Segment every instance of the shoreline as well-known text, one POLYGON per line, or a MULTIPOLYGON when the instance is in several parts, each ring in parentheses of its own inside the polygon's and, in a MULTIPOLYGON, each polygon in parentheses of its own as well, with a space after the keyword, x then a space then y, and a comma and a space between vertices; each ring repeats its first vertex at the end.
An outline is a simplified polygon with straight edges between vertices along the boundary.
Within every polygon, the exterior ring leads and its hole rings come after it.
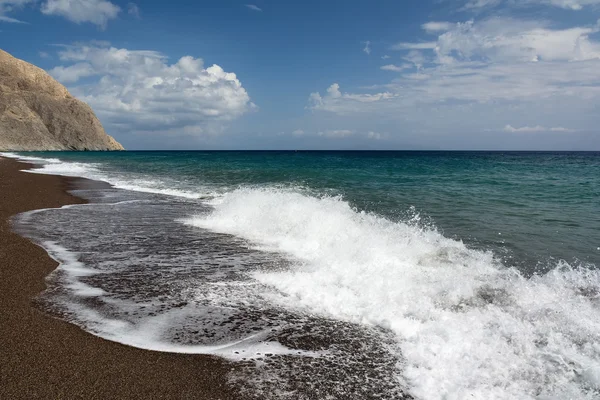
POLYGON ((0 346, 2 353, 0 360, 0 398, 14 399, 65 398, 136 398, 145 399, 153 397, 187 399, 239 399, 227 384, 227 374, 232 368, 231 364, 217 357, 156 352, 131 347, 99 338, 69 323, 47 316, 33 306, 34 298, 45 289, 44 279, 59 265, 42 248, 13 232, 10 225, 10 218, 19 213, 35 209, 59 207, 69 204, 81 204, 85 201, 66 192, 85 179, 20 172, 34 165, 0 156, 0 346))

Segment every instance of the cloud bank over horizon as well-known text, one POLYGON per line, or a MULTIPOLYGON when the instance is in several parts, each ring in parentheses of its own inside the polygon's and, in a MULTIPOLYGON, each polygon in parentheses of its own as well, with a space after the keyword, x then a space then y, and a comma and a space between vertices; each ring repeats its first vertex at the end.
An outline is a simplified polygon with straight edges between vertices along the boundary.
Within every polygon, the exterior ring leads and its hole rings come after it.
MULTIPOLYGON (((389 49, 401 54, 402 65, 385 64, 380 69, 399 73, 391 81, 355 92, 343 91, 338 83, 333 83, 324 93, 316 92, 310 94, 307 107, 315 112, 325 112, 343 117, 360 114, 381 118, 388 118, 412 127, 425 126, 440 129, 449 125, 475 131, 483 129, 485 125, 511 126, 506 121, 518 121, 517 125, 533 126, 537 132, 558 132, 558 129, 539 129, 544 125, 561 126, 566 120, 580 130, 595 130, 598 121, 589 117, 600 107, 600 41, 592 37, 600 31, 600 24, 559 28, 546 21, 505 17, 491 17, 457 23, 433 21, 422 23, 424 37, 433 36, 433 40, 417 42, 402 42, 391 45, 389 49)), ((561 131, 575 132, 575 128, 561 131)))

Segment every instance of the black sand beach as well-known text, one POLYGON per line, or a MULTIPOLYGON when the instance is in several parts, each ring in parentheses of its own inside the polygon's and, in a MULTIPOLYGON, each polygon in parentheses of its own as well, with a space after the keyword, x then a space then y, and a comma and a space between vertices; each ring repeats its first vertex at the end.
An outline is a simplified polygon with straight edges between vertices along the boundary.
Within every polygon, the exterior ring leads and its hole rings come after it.
POLYGON ((185 355, 146 351, 107 341, 87 333, 73 325, 44 315, 33 306, 33 298, 44 289, 44 279, 57 265, 44 250, 11 231, 9 219, 12 215, 34 209, 56 207, 85 201, 67 193, 77 180, 56 176, 32 174, 19 171, 31 165, 0 157, 0 399, 89 398, 231 399, 239 398, 226 383, 226 375, 231 366, 221 359, 199 355, 185 355))

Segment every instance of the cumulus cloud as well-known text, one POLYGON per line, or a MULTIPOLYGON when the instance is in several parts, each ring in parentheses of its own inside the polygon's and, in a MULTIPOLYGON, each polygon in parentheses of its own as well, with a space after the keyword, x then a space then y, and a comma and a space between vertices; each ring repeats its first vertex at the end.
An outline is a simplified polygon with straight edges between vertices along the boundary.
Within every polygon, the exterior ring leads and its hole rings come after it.
POLYGON ((259 12, 262 12, 262 9, 257 6, 253 4, 246 4, 246 7, 251 10, 259 12))
POLYGON ((75 64, 68 66, 58 66, 49 71, 52 76, 56 79, 65 84, 76 82, 83 78, 95 75, 97 74, 96 70, 89 63, 85 62, 75 64))
POLYGON ((226 72, 218 65, 205 67, 202 59, 186 56, 171 64, 167 57, 155 51, 120 49, 101 43, 96 44, 64 46, 58 55, 63 64, 49 71, 58 80, 68 84, 72 93, 91 105, 104 123, 113 130, 121 130, 125 132, 183 133, 190 134, 219 133, 227 121, 234 120, 255 107, 246 91, 234 73, 226 72))
POLYGON ((7 16, 6 14, 22 8, 27 5, 35 2, 37 0, 0 0, 0 22, 15 23, 24 23, 23 21, 7 16))
POLYGON ((516 133, 525 133, 548 132, 575 132, 575 130, 562 127, 550 127, 548 128, 540 125, 532 126, 525 126, 516 128, 510 125, 506 125, 503 129, 505 132, 516 133))
POLYGON ((47 0, 41 7, 41 12, 47 15, 54 15, 61 16, 69 20, 78 24, 88 22, 96 25, 101 28, 105 28, 109 20, 116 18, 121 8, 107 0, 47 0))

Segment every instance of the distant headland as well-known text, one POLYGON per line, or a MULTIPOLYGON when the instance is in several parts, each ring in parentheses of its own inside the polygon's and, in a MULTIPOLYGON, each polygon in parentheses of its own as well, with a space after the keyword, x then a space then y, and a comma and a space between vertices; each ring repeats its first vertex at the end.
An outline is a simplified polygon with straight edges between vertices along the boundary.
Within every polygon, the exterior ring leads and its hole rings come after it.
POLYGON ((59 150, 124 150, 123 146, 112 137, 106 134, 100 122, 90 107, 85 103, 73 97, 64 86, 59 83, 43 70, 31 64, 16 58, 0 49, 0 150, 26 151, 59 150))

